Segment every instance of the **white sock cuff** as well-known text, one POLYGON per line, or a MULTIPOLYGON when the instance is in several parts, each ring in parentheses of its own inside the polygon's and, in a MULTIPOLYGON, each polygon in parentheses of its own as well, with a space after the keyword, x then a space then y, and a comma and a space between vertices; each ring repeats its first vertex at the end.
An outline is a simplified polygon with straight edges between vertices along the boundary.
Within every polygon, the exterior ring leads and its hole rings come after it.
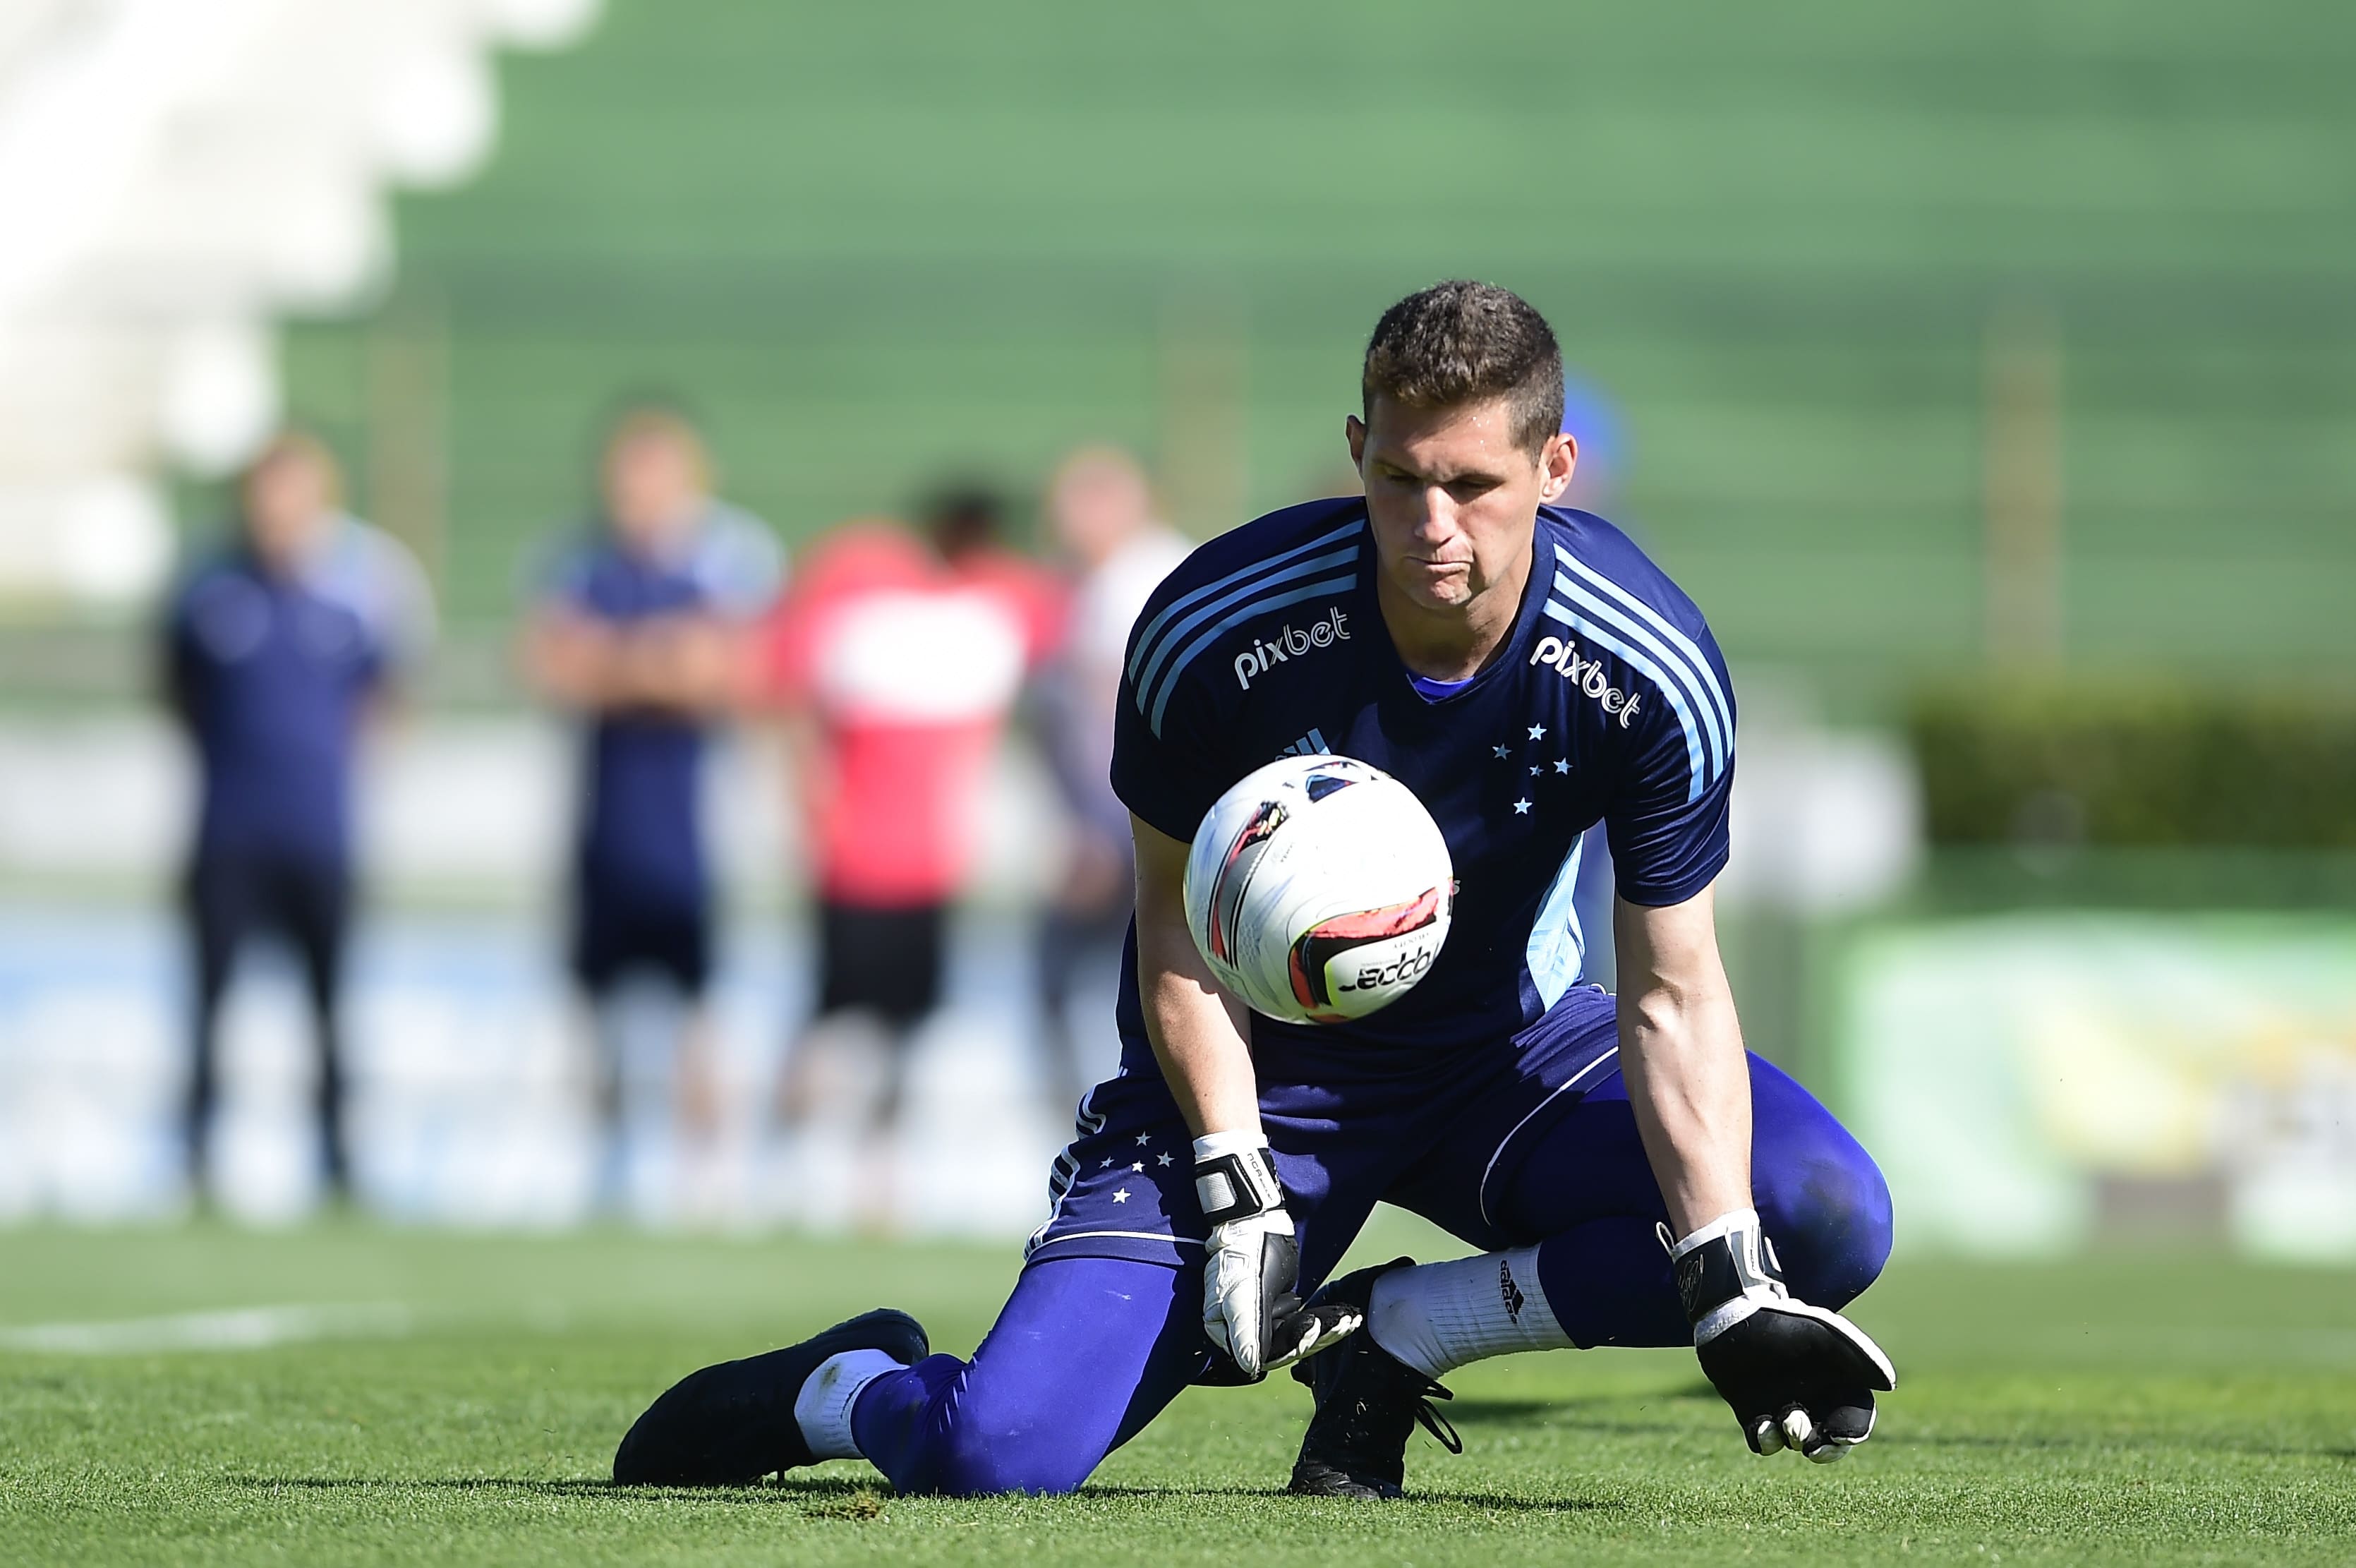
POLYGON ((1574 1343, 1555 1315, 1544 1289, 1538 1267, 1539 1246, 1535 1245, 1502 1253, 1500 1293, 1509 1296, 1514 1288, 1521 1289, 1526 1301, 1518 1323, 1532 1349, 1568 1348, 1574 1343))
POLYGON ((1368 1331, 1385 1350, 1434 1380, 1461 1365, 1501 1354, 1568 1348, 1573 1343, 1552 1311, 1538 1278, 1537 1246, 1396 1271, 1378 1277, 1371 1295, 1368 1331))
POLYGON ((826 1360, 807 1379, 795 1402, 794 1416, 816 1459, 862 1457, 851 1431, 851 1415, 859 1395, 879 1376, 905 1369, 905 1365, 880 1349, 857 1349, 841 1353, 826 1360))

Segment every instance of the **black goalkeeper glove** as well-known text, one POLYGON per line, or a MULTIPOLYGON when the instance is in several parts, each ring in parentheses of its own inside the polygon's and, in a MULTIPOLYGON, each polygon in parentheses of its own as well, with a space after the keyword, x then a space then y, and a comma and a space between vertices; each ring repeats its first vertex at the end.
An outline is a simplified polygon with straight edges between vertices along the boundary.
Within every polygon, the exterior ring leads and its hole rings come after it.
POLYGON ((1364 1320, 1357 1308, 1339 1303, 1306 1308, 1298 1291, 1299 1251, 1294 1226, 1283 1206, 1284 1197, 1264 1134, 1213 1133, 1194 1141, 1194 1179, 1198 1200, 1209 1227, 1203 1317, 1206 1336, 1229 1356, 1246 1380, 1257 1381, 1269 1370, 1313 1354, 1355 1331, 1364 1320))
POLYGON ((1767 1455, 1793 1446, 1813 1462, 1832 1463, 1871 1435, 1876 1415, 1875 1392, 1894 1390, 1896 1374, 1887 1357, 1867 1335, 1838 1314, 1793 1299, 1754 1209, 1730 1213, 1674 1242, 1665 1226, 1661 1228, 1703 1370, 1731 1408, 1752 1451, 1767 1455))

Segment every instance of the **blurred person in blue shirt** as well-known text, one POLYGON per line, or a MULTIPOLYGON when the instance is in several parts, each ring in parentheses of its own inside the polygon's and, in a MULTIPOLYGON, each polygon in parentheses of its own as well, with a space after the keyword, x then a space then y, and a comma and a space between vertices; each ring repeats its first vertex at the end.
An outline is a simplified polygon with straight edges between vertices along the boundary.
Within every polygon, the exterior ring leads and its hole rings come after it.
POLYGON ((185 1109, 187 1168, 192 1190, 202 1192, 215 1100, 218 1014, 247 937, 273 932, 292 945, 304 974, 320 1061, 316 1102, 327 1187, 340 1197, 349 1187, 337 1007, 353 895, 353 777, 359 740, 369 713, 424 651, 433 633, 432 598, 412 557, 393 540, 340 510, 341 476, 332 454, 313 437, 293 432, 277 437, 254 461, 239 485, 237 529, 228 546, 198 564, 171 598, 164 629, 167 700, 195 746, 201 796, 186 886, 196 968, 192 1069, 185 1109))
POLYGON ((736 705, 747 681, 747 630, 776 594, 782 556, 768 529, 753 517, 713 498, 705 446, 685 418, 660 408, 633 408, 614 423, 601 453, 601 506, 582 537, 563 553, 530 618, 522 647, 527 673, 543 695, 583 718, 580 794, 573 875, 572 971, 594 1014, 598 1100, 608 1149, 600 1200, 609 1206, 621 1199, 622 1021, 615 1004, 625 983, 642 976, 668 983, 684 1008, 674 1045, 682 1128, 698 1140, 710 1135, 715 1116, 704 996, 712 969, 712 891, 702 813, 704 760, 711 726, 736 705))

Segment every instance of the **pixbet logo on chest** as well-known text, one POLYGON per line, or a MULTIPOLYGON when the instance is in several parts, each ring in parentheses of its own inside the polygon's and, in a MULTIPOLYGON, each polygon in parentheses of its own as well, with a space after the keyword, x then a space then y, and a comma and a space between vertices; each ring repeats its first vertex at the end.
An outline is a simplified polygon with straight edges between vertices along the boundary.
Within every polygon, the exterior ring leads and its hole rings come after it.
POLYGON ((1626 693, 1611 684, 1601 669, 1600 657, 1581 658, 1574 642, 1549 635, 1540 639, 1528 663, 1533 664, 1547 663, 1589 697, 1599 700, 1605 713, 1617 714, 1622 729, 1629 727, 1642 700, 1642 693, 1626 693))
POLYGON ((1272 665, 1351 638, 1345 627, 1346 615, 1336 607, 1330 607, 1326 616, 1304 629, 1287 625, 1270 637, 1256 640, 1253 646, 1237 652, 1232 666, 1240 688, 1248 691, 1253 679, 1267 672, 1272 665))

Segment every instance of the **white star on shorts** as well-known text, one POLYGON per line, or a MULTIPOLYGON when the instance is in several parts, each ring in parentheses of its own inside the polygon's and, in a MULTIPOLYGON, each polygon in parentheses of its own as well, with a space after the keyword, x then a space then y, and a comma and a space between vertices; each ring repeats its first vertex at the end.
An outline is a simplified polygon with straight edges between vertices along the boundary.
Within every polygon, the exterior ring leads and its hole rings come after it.
POLYGON ((1132 1172, 1141 1173, 1146 1168, 1142 1161, 1132 1163, 1131 1168, 1132 1172))
POLYGON ((1553 765, 1554 770, 1558 775, 1567 775, 1571 769, 1570 762, 1567 759, 1558 759, 1553 765))
POLYGON ((1126 1203, 1131 1196, 1128 1189, 1123 1188, 1116 1191, 1113 1195, 1113 1200, 1117 1203, 1126 1203))
POLYGON ((1108 1156, 1100 1161, 1100 1168, 1108 1168, 1113 1162, 1108 1156))
POLYGON ((1136 1144, 1140 1146, 1146 1146, 1151 1141, 1150 1134, 1141 1133, 1136 1136, 1136 1144))
POLYGON ((1547 731, 1545 726, 1541 725, 1535 725, 1527 727, 1527 738, 1534 740, 1543 738, 1547 731))
POLYGON ((1514 810, 1516 814, 1527 814, 1532 807, 1533 802, 1526 799, 1521 799, 1514 802, 1514 810))
POLYGON ((1494 757, 1502 759, 1509 757, 1509 746, 1503 745, 1499 745, 1493 747, 1494 757))
POLYGON ((1167 1152, 1157 1156, 1157 1165, 1163 1167, 1167 1167, 1173 1164, 1173 1158, 1167 1152))

